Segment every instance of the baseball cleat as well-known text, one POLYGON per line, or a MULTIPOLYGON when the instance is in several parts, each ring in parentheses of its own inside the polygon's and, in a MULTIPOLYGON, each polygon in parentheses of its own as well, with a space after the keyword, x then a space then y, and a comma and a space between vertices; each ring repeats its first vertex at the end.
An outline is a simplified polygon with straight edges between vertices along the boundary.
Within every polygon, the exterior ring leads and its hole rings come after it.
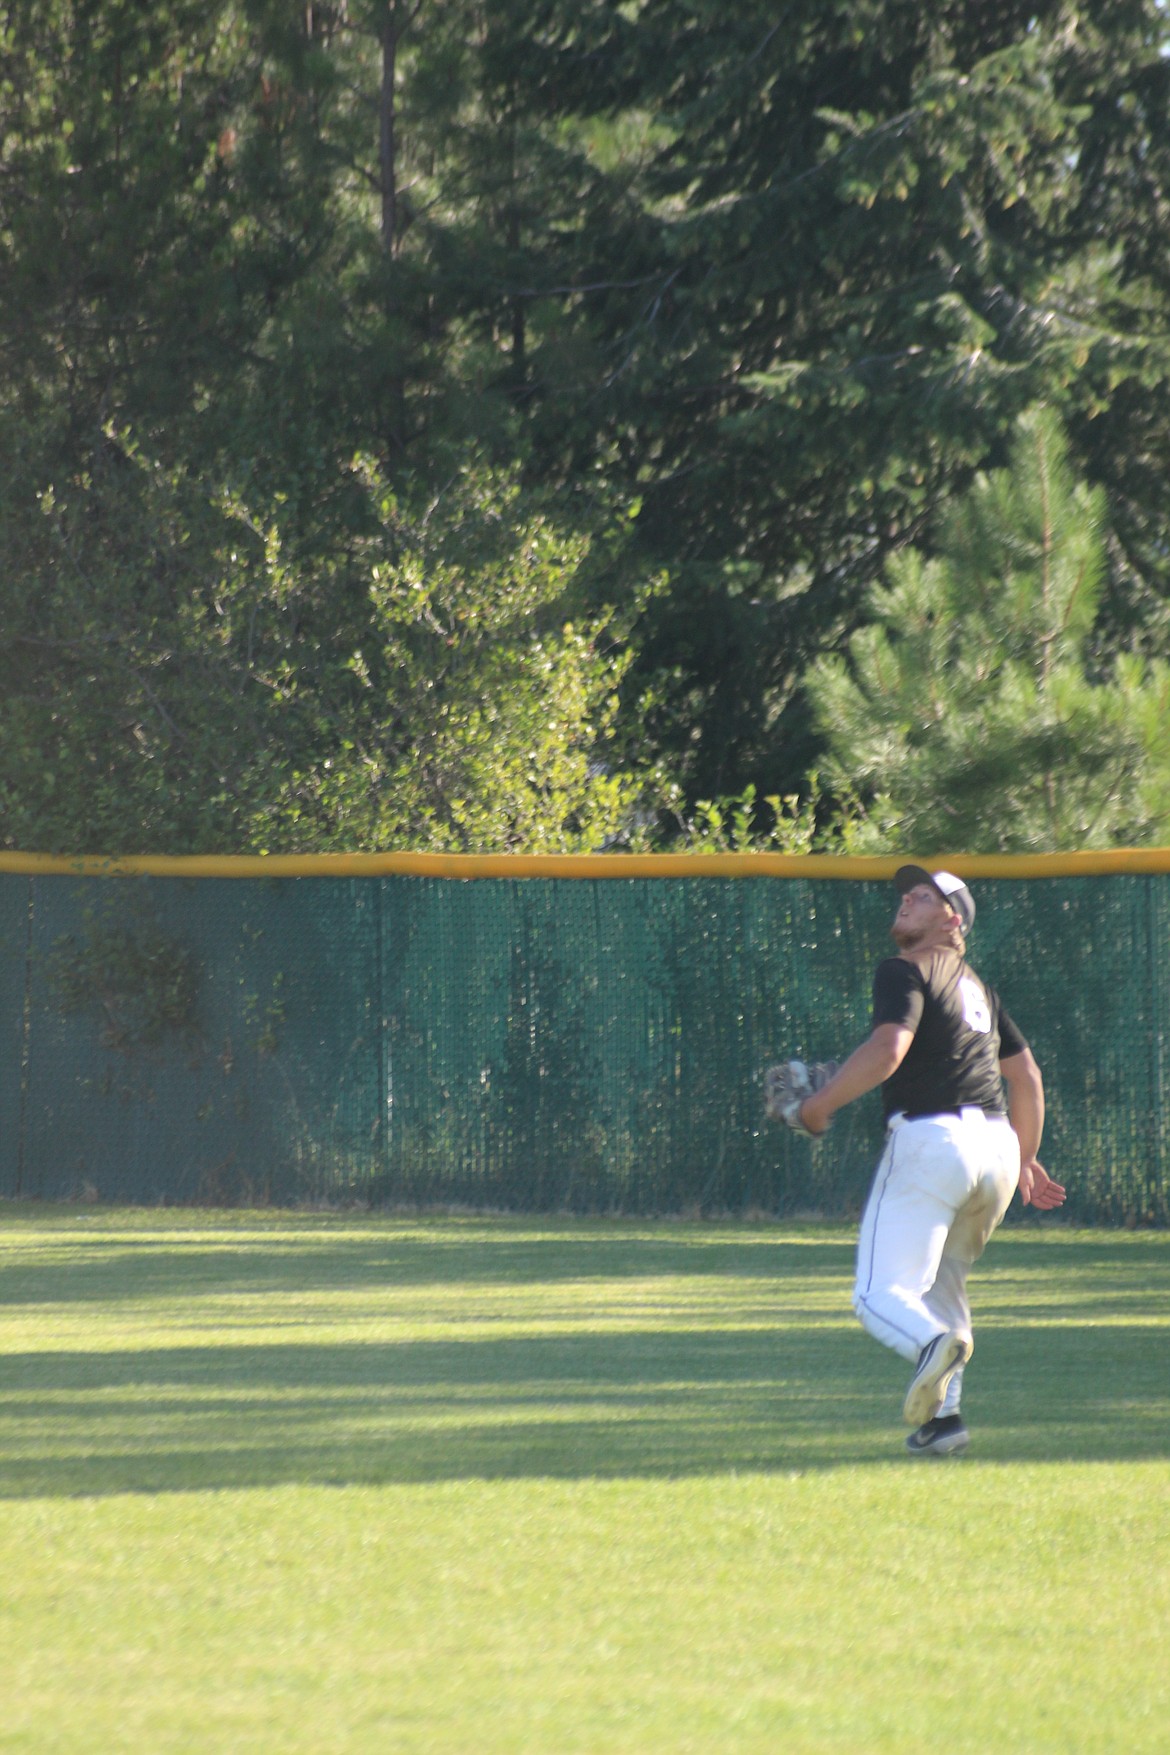
POLYGON ((954 1372, 969 1359, 973 1350, 973 1342, 970 1334, 960 1330, 952 1330, 939 1335, 923 1349, 904 1404, 904 1419, 910 1426, 921 1427, 938 1415, 954 1372))
POLYGON ((932 1418, 906 1438, 906 1449, 912 1456, 926 1456, 945 1457, 959 1453, 967 1447, 970 1435, 959 1414, 932 1418))

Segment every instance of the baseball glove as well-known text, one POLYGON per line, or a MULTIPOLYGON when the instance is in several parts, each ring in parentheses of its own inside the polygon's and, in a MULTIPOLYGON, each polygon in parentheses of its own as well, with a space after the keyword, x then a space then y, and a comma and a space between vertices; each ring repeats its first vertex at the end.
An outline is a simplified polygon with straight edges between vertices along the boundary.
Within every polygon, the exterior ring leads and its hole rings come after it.
POLYGON ((803 1100, 822 1088, 838 1070, 838 1063, 833 1061, 808 1064, 798 1058, 769 1066, 764 1075, 764 1109, 768 1119, 782 1122, 796 1133, 809 1138, 821 1137, 804 1126, 800 1118, 800 1106, 803 1100))

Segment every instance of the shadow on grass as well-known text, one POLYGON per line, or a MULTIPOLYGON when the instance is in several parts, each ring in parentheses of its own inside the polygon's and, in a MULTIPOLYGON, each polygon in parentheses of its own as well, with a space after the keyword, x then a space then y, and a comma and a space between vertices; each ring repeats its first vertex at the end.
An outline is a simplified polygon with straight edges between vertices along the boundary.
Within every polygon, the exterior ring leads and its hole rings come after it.
MULTIPOLYGON (((159 1348, 128 1351, 11 1354, 4 1359, 0 1413, 0 1497, 201 1491, 297 1484, 433 1483, 464 1479, 662 1477, 724 1472, 809 1470, 901 1460, 903 1430, 898 1423, 906 1370, 858 1331, 794 1326, 768 1331, 717 1330, 445 1341, 159 1348)), ((995 1328, 979 1341, 979 1394, 969 1385, 968 1418, 980 1429, 978 1454, 988 1460, 1121 1460, 1170 1455, 1170 1404, 1165 1371, 1166 1330, 1118 1324, 1045 1329, 1042 1352, 1027 1331, 995 1328)))
POLYGON ((338 1236, 333 1228, 307 1222, 303 1230, 283 1225, 271 1235, 246 1229, 233 1239, 161 1232, 148 1237, 87 1235, 77 1229, 50 1235, 49 1247, 69 1252, 67 1264, 12 1257, 0 1269, 0 1307, 173 1297, 178 1287, 185 1298, 278 1292, 284 1296, 363 1288, 450 1286, 515 1287, 606 1279, 637 1279, 683 1275, 689 1279, 752 1275, 776 1280, 852 1272, 855 1246, 852 1235, 810 1237, 809 1244, 777 1241, 767 1229, 721 1237, 687 1227, 662 1227, 659 1235, 613 1236, 610 1226, 560 1228, 539 1236, 540 1221, 533 1221, 533 1234, 512 1238, 513 1222, 501 1230, 440 1224, 413 1237, 392 1231, 386 1236, 357 1220, 362 1236, 338 1236))
MULTIPOLYGON (((854 1235, 845 1228, 675 1226, 509 1220, 405 1220, 354 1218, 135 1215, 129 1223, 101 1215, 40 1221, 0 1254, 0 1305, 24 1324, 25 1351, 0 1352, 0 1497, 208 1490, 299 1484, 413 1483, 492 1478, 593 1478, 822 1469, 902 1460, 904 1365, 855 1329, 848 1311, 854 1235), (154 1343, 119 1349, 117 1324, 129 1310, 154 1343), (372 1326, 372 1339, 329 1339, 330 1321, 372 1326), (183 1344, 161 1345, 160 1322, 181 1323, 183 1344), (79 1316, 93 1326, 92 1347, 76 1347, 79 1316)), ((1164 1233, 1044 1235, 1018 1226, 994 1242, 973 1286, 978 1342, 964 1397, 977 1455, 992 1461, 1113 1460, 1170 1456, 1170 1236, 1164 1233)))
MULTIPOLYGON (((433 1286, 497 1288, 680 1276, 690 1279, 760 1277, 777 1283, 852 1276, 856 1229, 810 1225, 801 1241, 792 1241, 793 1226, 780 1241, 768 1226, 729 1229, 646 1221, 645 1229, 602 1222, 561 1223, 544 1220, 401 1221, 284 1216, 267 1221, 253 1217, 219 1231, 212 1216, 203 1230, 171 1231, 160 1213, 157 1234, 87 1233, 83 1220, 71 1218, 39 1234, 48 1249, 67 1252, 67 1261, 9 1257, 0 1268, 0 1307, 97 1303, 166 1297, 241 1297, 433 1286)), ((975 1274, 1019 1277, 1024 1286, 1056 1266, 1067 1280, 1080 1315, 1106 1314, 1120 1299, 1146 1301, 1148 1310, 1170 1310, 1170 1232, 1042 1234, 1048 1227, 1020 1223, 1000 1233, 975 1274), (1150 1257, 1151 1273, 1135 1271, 1142 1255, 1150 1257)))

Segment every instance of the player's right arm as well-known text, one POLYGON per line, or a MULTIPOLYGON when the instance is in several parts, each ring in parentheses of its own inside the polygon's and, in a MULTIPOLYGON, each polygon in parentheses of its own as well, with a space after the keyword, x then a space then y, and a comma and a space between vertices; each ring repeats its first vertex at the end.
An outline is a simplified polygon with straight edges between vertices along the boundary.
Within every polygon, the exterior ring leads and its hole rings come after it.
POLYGON ((806 1127, 813 1133, 823 1132, 836 1111, 884 1082, 901 1064, 913 1039, 914 1031, 903 1025, 883 1023, 876 1026, 869 1037, 856 1048, 842 1064, 832 1079, 801 1105, 800 1116, 806 1127))
POLYGON ((923 1013, 924 991, 921 971, 916 960, 899 957, 886 958, 878 965, 874 979, 873 1026, 870 1034, 841 1065, 834 1078, 801 1105, 800 1117, 812 1133, 822 1133, 836 1111, 885 1082, 900 1066, 910 1048, 923 1013))

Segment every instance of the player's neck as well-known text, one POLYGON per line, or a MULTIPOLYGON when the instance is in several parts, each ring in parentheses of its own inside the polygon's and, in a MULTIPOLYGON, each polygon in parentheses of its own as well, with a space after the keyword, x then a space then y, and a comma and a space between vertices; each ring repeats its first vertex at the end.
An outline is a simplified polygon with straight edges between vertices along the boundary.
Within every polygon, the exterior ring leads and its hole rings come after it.
POLYGON ((911 959, 940 950, 953 952, 961 958, 965 953, 965 946, 960 931, 952 925, 942 924, 915 931, 894 929, 892 934, 901 954, 911 959))

